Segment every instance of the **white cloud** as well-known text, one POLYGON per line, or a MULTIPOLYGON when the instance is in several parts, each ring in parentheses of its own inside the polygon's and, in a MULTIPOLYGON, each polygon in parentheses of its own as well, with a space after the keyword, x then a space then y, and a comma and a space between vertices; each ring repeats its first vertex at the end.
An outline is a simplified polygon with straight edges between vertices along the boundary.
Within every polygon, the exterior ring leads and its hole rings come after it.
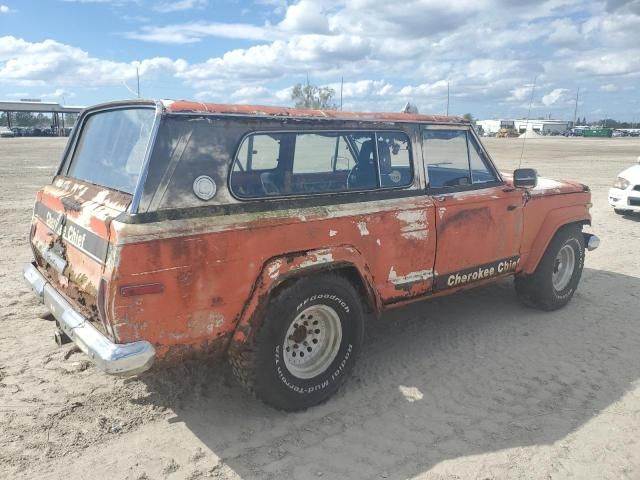
POLYGON ((84 50, 52 40, 45 40, 41 42, 30 42, 11 36, 0 37, 0 83, 28 86, 53 85, 60 87, 80 87, 114 85, 120 85, 123 80, 130 80, 136 77, 136 66, 139 70, 140 75, 152 77, 161 74, 175 74, 184 70, 187 64, 183 59, 174 60, 164 57, 157 57, 129 62, 120 62, 92 57, 84 50))
POLYGON ((562 88, 556 88, 547 94, 542 97, 542 103, 546 106, 550 106, 555 104, 560 101, 565 99, 565 95, 569 90, 562 88))
POLYGON ((547 38, 548 42, 555 45, 569 45, 579 43, 583 38, 583 37, 579 30, 578 26, 569 19, 559 19, 551 22, 551 30, 547 38))
POLYGON ((128 38, 151 42, 171 44, 187 44, 199 42, 204 38, 209 37, 216 37, 236 39, 259 40, 265 40, 269 38, 268 31, 263 27, 247 24, 234 24, 211 22, 195 22, 185 24, 161 26, 144 26, 137 32, 128 32, 124 34, 128 38))
POLYGON ((310 0, 301 0, 299 3, 290 5, 286 11, 285 17, 279 25, 280 28, 285 31, 295 32, 314 33, 318 34, 329 33, 329 27, 328 18, 323 12, 319 4, 310 0))
POLYGON ((170 13, 172 12, 188 10, 196 8, 203 8, 207 6, 208 2, 207 0, 176 0, 172 1, 165 1, 155 4, 152 9, 161 13, 170 13))
POLYGON ((5 14, 10 12, 11 11, 7 5, 1 4, 0 5, 0 14, 5 14))

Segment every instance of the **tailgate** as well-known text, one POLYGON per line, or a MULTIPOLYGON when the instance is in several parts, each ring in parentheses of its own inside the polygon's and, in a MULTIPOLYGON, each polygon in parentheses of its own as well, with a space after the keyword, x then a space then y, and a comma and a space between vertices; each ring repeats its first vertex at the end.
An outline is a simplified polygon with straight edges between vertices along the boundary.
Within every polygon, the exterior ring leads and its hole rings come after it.
POLYGON ((97 319, 97 308, 96 301, 103 276, 109 272, 104 271, 109 250, 109 231, 111 221, 128 207, 132 196, 74 179, 59 177, 53 183, 39 192, 35 203, 31 234, 31 242, 38 266, 52 284, 92 320, 97 319))

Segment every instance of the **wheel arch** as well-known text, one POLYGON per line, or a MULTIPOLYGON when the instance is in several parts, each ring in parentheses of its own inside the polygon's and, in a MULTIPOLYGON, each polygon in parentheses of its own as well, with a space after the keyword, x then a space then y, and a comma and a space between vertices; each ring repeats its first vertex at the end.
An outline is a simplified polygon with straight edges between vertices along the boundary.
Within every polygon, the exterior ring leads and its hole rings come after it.
POLYGON ((526 274, 530 274, 534 272, 543 256, 551 241, 561 229, 571 226, 576 226, 591 225, 591 217, 583 204, 561 208, 550 211, 545 218, 533 242, 519 273, 526 274))
POLYGON ((229 348, 239 348, 250 342, 260 324, 261 316, 270 298, 278 294, 301 278, 329 272, 341 275, 347 279, 354 287, 363 300, 364 310, 378 314, 382 309, 382 301, 374 285, 372 276, 362 254, 355 248, 351 246, 341 246, 300 252, 295 252, 271 258, 265 262, 251 292, 239 317, 229 348))

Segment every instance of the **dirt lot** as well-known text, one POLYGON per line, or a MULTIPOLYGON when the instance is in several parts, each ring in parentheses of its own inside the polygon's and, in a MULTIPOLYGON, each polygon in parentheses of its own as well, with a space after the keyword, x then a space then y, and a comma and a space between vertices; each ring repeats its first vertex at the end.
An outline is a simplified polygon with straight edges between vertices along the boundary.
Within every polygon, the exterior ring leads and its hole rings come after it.
MULTIPOLYGON (((563 310, 549 314, 527 309, 517 304, 510 281, 394 311, 370 326, 363 354, 351 379, 334 399, 305 413, 283 414, 250 399, 230 380, 225 365, 191 365, 171 371, 153 372, 139 379, 120 379, 102 376, 82 355, 52 343, 53 326, 21 280, 20 268, 32 256, 26 240, 35 190, 50 179, 65 141, 54 139, 0 139, 0 447, 0 478, 192 479, 208 477, 231 479, 362 479, 625 478, 640 479, 640 218, 617 217, 606 204, 606 191, 618 172, 640 156, 640 139, 572 139, 528 139, 523 166, 536 166, 543 175, 581 180, 593 187, 593 230, 602 237, 602 248, 588 255, 583 280, 573 302, 563 310)), ((488 139, 488 148, 503 171, 517 166, 522 144, 520 139, 488 139)))

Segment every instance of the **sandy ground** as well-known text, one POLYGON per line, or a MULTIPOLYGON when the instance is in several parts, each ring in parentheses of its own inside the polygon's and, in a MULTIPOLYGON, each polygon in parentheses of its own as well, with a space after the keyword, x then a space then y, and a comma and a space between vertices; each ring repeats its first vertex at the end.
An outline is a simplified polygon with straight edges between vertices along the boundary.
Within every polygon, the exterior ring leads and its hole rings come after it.
MULTIPOLYGON (((230 379, 225 364, 191 365, 130 380, 106 377, 70 347, 57 348, 52 339, 53 326, 21 280, 20 267, 32 257, 26 239, 35 190, 50 179, 64 142, 56 139, 0 139, 0 478, 191 479, 210 477, 226 479, 382 479, 595 478, 640 479, 640 218, 616 216, 606 205, 606 190, 620 170, 633 163, 640 152, 640 139, 529 139, 522 165, 536 166, 543 175, 581 180, 593 187, 593 230, 602 237, 602 248, 588 255, 582 283, 571 305, 556 313, 541 313, 518 305, 509 281, 395 311, 369 326, 364 352, 351 378, 337 396, 322 406, 297 414, 279 413, 247 397, 230 379)), ((511 170, 518 164, 522 139, 489 139, 487 145, 501 169, 511 170)))

